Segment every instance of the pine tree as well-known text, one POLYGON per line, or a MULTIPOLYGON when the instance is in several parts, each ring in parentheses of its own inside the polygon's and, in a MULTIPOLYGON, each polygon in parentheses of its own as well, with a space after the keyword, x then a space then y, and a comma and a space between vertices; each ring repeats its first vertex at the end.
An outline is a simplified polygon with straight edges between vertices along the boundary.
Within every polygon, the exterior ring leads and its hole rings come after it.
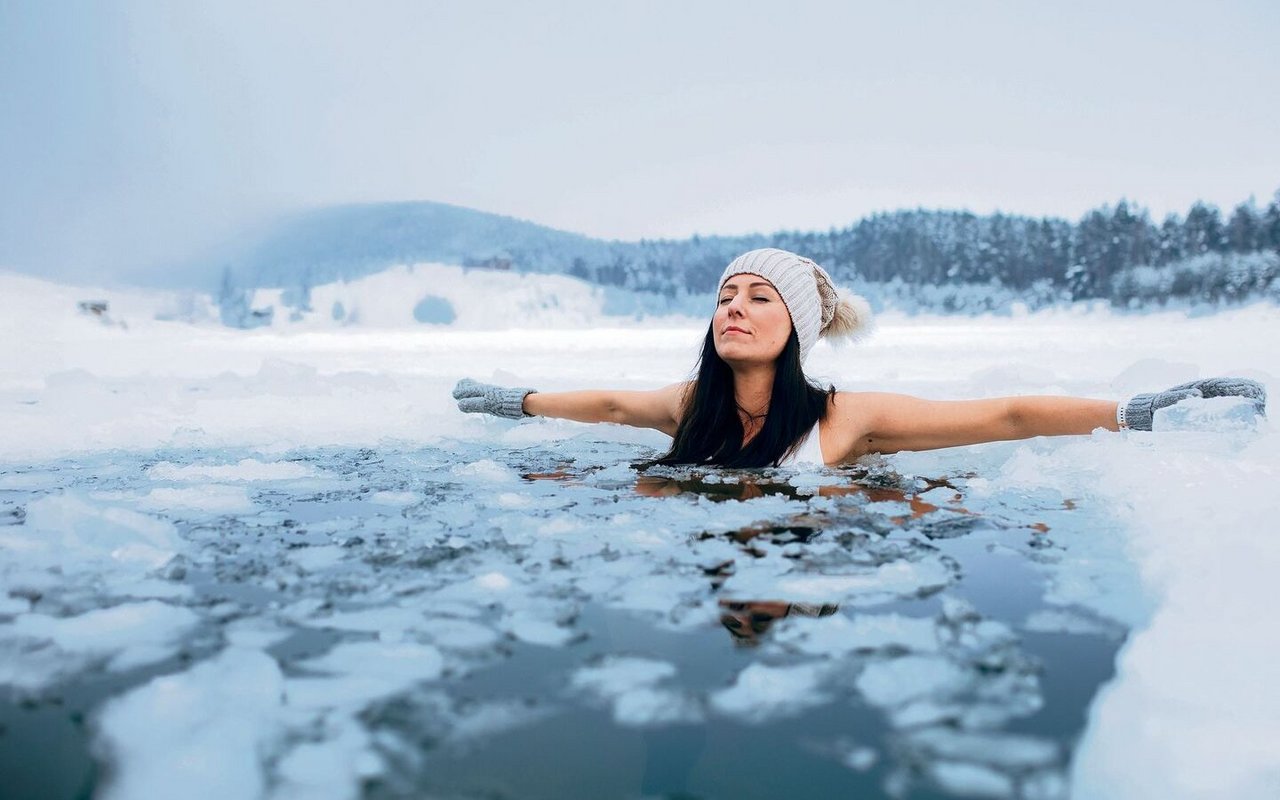
POLYGON ((1273 199, 1262 216, 1260 224, 1259 243, 1260 250, 1270 248, 1280 253, 1280 191, 1277 191, 1273 199))
POLYGON ((1189 211, 1184 226, 1184 252, 1186 256, 1199 255, 1210 252, 1222 252, 1225 248, 1225 237, 1218 208, 1197 201, 1189 211))
POLYGON ((1237 206, 1227 224, 1225 232, 1227 243, 1230 249, 1239 253, 1252 252, 1259 249, 1259 234, 1261 229, 1260 220, 1252 197, 1250 200, 1237 206))
POLYGON ((1180 217, 1174 212, 1166 216, 1157 235, 1158 243, 1155 260, 1157 264, 1164 265, 1181 259, 1185 256, 1184 245, 1185 235, 1180 217))

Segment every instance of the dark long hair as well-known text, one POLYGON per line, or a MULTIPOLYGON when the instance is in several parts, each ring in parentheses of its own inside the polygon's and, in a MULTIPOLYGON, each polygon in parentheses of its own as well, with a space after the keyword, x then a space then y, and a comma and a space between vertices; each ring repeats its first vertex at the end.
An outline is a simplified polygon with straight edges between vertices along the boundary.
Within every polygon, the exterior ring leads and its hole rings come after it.
POLYGON ((777 362, 768 410, 761 431, 744 447, 742 443, 744 432, 735 397, 733 371, 715 350, 713 326, 709 325, 702 348, 696 379, 684 402, 684 412, 669 453, 647 464, 705 464, 738 468, 754 468, 774 466, 795 450, 816 421, 826 418, 829 397, 834 397, 834 386, 824 389, 808 379, 803 372, 798 338, 794 327, 777 362))

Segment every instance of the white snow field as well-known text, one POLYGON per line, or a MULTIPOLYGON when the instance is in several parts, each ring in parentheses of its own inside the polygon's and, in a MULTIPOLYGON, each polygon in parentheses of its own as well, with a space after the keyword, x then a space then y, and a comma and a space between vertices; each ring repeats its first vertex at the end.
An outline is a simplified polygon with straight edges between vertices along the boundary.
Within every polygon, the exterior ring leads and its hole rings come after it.
MULTIPOLYGON (((1253 420, 1232 402, 1190 401, 1157 415, 1157 432, 1107 432, 868 458, 855 471, 765 475, 792 488, 725 502, 707 489, 750 481, 741 474, 659 473, 638 481, 633 463, 666 448, 662 433, 542 419, 511 421, 458 413, 448 392, 460 377, 549 390, 662 387, 691 373, 705 322, 605 316, 601 294, 569 278, 505 275, 428 264, 312 291, 315 315, 247 331, 220 326, 209 298, 59 285, 0 271, 0 687, 31 702, 115 675, 88 713, 86 751, 102 766, 96 791, 107 798, 391 796, 418 779, 446 780, 449 764, 431 753, 457 747, 458 759, 571 710, 643 737, 699 726, 786 732, 790 719, 815 720, 804 754, 892 796, 919 784, 954 797, 1273 798, 1280 794, 1280 638, 1273 617, 1280 566, 1280 438, 1271 419, 1253 420), (727 650, 718 673, 676 649, 625 638, 631 619, 651 637, 728 646, 717 620, 725 598, 833 604, 835 614, 780 619, 755 648, 727 650), (1027 648, 1044 635, 1066 643, 1102 642, 1115 657, 1076 709, 1056 708, 1055 663, 1027 648), (483 676, 536 651, 551 688, 481 691, 483 676), (882 735, 822 734, 831 709, 874 715, 882 735), (806 541, 784 533, 752 540, 749 556, 733 531, 811 526, 828 532, 806 541), (1050 712, 1080 719, 1059 736, 1009 726, 1050 712), (414 322, 424 297, 444 298, 456 315, 449 325, 414 322), (865 472, 888 493, 833 491, 865 472), (78 301, 108 301, 106 317, 76 311, 78 301), (649 479, 673 491, 641 492, 649 479), (924 521, 903 523, 926 502, 924 521)), ((838 350, 820 342, 807 370, 841 389, 902 392, 941 400, 1048 393, 1118 399, 1203 376, 1240 375, 1280 388, 1280 308, 1261 304, 1217 312, 1124 314, 1074 307, 1003 317, 882 316, 870 341, 838 350)), ((483 795, 482 784, 439 784, 441 796, 483 795)), ((638 797, 636 764, 618 768, 638 797)))

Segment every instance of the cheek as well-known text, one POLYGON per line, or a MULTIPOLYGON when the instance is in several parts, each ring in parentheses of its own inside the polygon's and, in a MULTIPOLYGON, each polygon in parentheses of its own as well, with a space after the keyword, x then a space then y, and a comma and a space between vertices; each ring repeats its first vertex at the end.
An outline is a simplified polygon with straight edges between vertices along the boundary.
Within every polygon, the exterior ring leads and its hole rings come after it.
POLYGON ((784 345, 788 339, 791 332, 791 326, 789 314, 783 308, 780 313, 776 314, 773 323, 772 327, 775 333, 774 338, 779 341, 784 345))

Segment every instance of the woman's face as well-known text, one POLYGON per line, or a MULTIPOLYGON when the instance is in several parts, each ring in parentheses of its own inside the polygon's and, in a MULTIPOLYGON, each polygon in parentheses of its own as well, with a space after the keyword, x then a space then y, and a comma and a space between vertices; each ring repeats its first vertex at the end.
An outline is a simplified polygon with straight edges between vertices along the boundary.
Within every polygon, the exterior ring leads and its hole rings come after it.
POLYGON ((739 274, 729 278, 720 289, 717 306, 712 325, 716 350, 721 358, 731 364, 767 363, 777 359, 787 344, 792 327, 789 313, 779 294, 772 284, 760 276, 749 274, 739 274))

